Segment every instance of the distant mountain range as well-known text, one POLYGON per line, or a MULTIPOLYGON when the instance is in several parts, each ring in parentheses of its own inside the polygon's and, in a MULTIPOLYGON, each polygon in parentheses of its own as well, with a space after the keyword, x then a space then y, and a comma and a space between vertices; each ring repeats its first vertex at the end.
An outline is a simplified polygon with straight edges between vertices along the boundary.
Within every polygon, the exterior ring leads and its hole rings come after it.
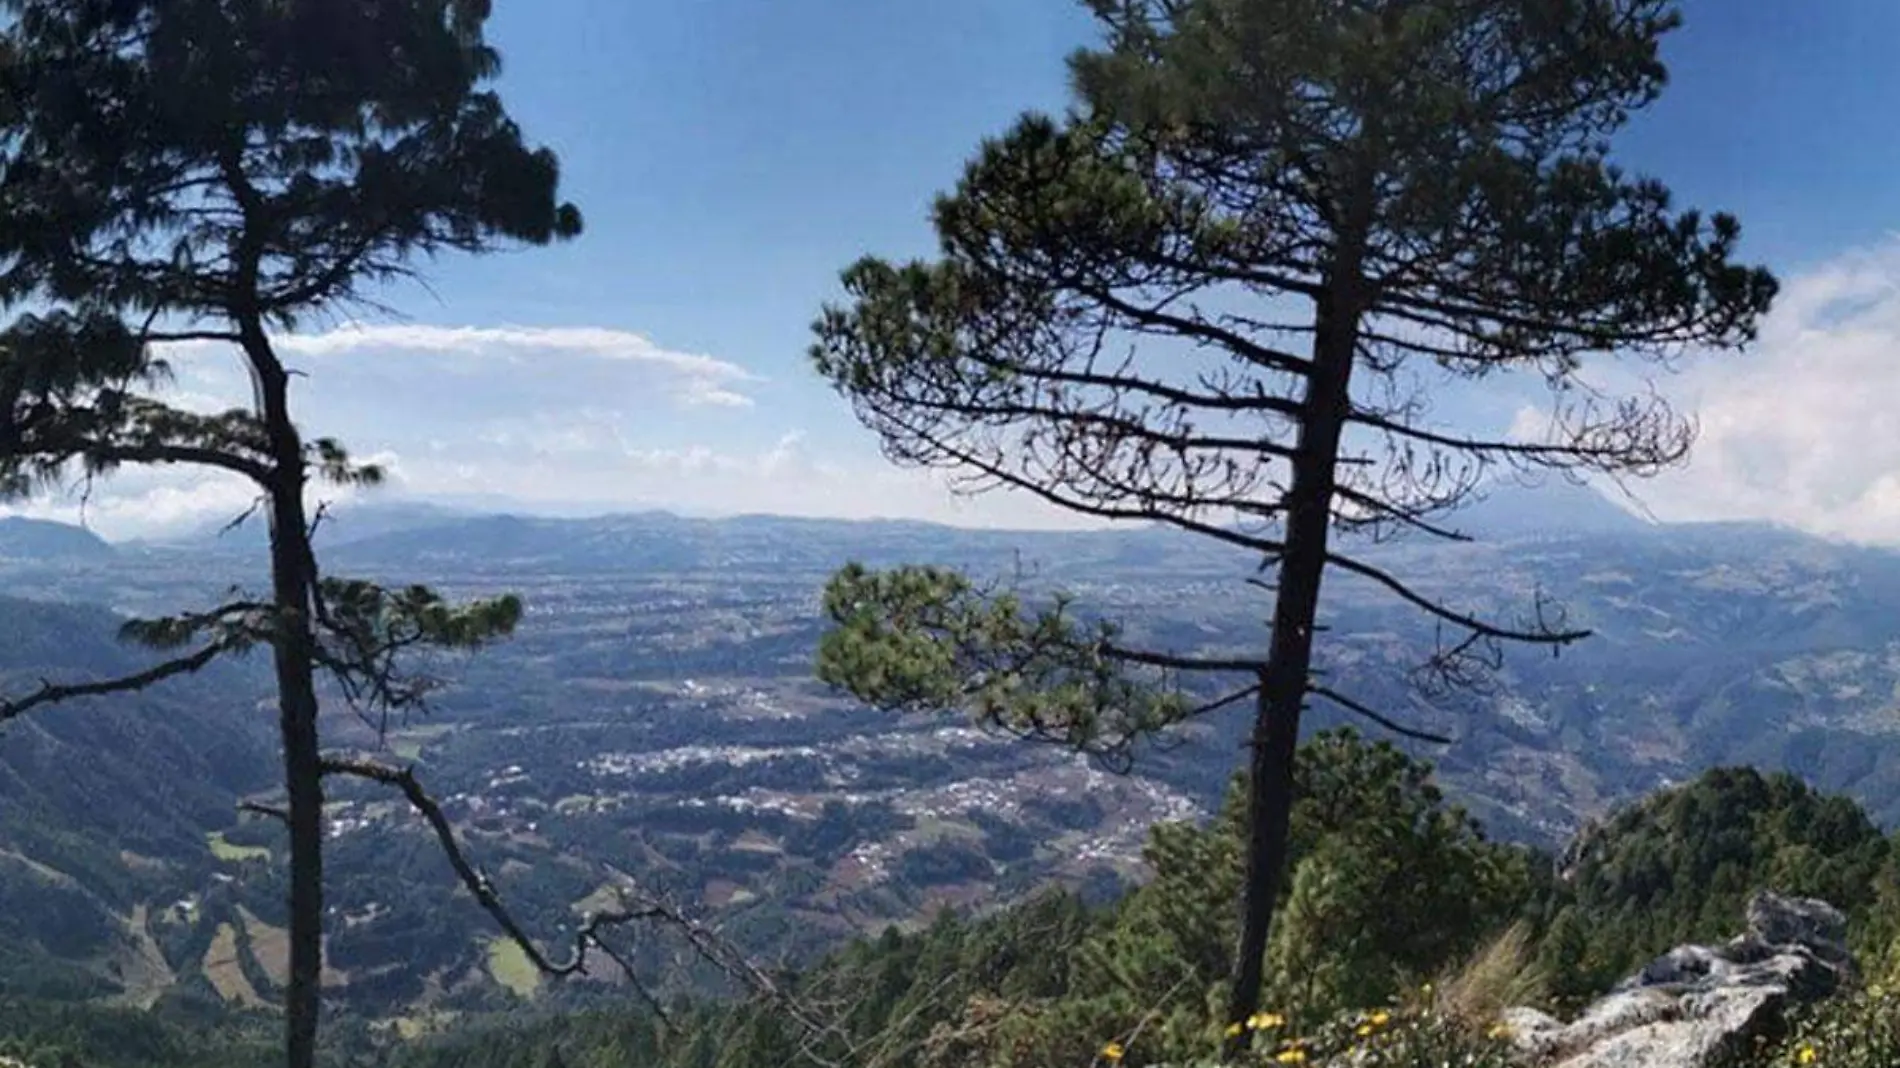
POLYGON ((19 517, 0 518, 0 560, 51 561, 96 561, 111 557, 114 553, 114 547, 94 533, 81 527, 56 522, 19 517))
POLYGON ((1448 525, 1474 537, 1496 539, 1549 534, 1628 534, 1650 529, 1657 524, 1612 500, 1596 489, 1552 476, 1528 484, 1508 480, 1494 485, 1475 502, 1453 514, 1448 525))
MULTIPOLYGON (((964 530, 909 519, 852 521, 743 514, 723 517, 689 517, 661 510, 592 513, 575 506, 547 513, 530 506, 511 507, 505 499, 466 500, 376 495, 343 501, 329 507, 318 536, 330 547, 397 534, 476 522, 488 528, 490 537, 518 539, 532 537, 531 532, 571 530, 576 522, 629 526, 666 524, 685 534, 706 535, 735 524, 774 529, 807 522, 822 530, 848 524, 862 529, 907 533, 964 530)), ((1656 525, 1593 488, 1552 477, 1535 483, 1499 482, 1448 518, 1447 526, 1477 538, 1509 538, 1552 533, 1628 533, 1656 525)), ((171 537, 133 540, 129 545, 247 551, 263 546, 266 526, 259 516, 234 526, 224 517, 171 537)), ((21 519, 0 521, 0 548, 5 548, 5 524, 28 525, 50 539, 56 531, 91 542, 105 544, 90 532, 63 524, 21 519)), ((1039 542, 1073 534, 1010 532, 1011 536, 1039 542)), ((1128 537, 1140 528, 1122 525, 1111 536, 1128 537)))

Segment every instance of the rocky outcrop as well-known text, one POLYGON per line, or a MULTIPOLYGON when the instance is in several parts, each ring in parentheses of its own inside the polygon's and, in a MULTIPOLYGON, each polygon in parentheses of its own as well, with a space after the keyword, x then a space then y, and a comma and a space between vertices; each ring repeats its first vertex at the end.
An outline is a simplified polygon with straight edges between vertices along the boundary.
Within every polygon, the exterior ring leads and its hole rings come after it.
POLYGON ((1703 1068, 1769 1028, 1791 1004, 1827 997, 1854 973, 1854 964, 1845 946, 1845 917, 1828 903, 1762 893, 1747 904, 1745 933, 1721 946, 1683 946, 1662 955, 1567 1024, 1530 1009, 1511 1009, 1503 1019, 1525 1063, 1552 1068, 1703 1068))

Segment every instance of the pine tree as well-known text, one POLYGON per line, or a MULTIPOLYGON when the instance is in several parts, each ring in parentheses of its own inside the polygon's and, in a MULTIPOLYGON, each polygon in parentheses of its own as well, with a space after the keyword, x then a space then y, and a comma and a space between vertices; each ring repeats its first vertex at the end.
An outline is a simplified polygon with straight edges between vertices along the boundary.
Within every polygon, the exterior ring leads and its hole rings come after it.
POLYGON ((963 704, 996 727, 1127 758, 1136 740, 1208 709, 1251 700, 1247 872, 1227 1017, 1240 1023, 1258 1007, 1267 939, 1287 860, 1294 757, 1309 696, 1391 723, 1311 672, 1323 574, 1336 571, 1388 592, 1441 629, 1426 681, 1455 686, 1493 667, 1503 642, 1564 646, 1588 636, 1542 606, 1522 624, 1491 621, 1420 591, 1331 536, 1338 530, 1456 536, 1441 520, 1495 472, 1646 475, 1684 458, 1693 428, 1653 394, 1610 395, 1595 366, 1746 344, 1777 289, 1769 273, 1735 263, 1736 220, 1673 209, 1667 189, 1610 163, 1609 139, 1666 81, 1657 43, 1680 19, 1665 0, 1090 0, 1107 42, 1071 60, 1077 102, 1063 119, 1032 114, 983 148, 933 214, 943 254, 931 262, 861 261, 844 274, 849 301, 822 313, 813 359, 897 462, 952 471, 977 488, 1004 486, 1089 517, 1161 524, 1246 551, 1259 561, 1270 628, 1258 654, 1214 657, 1134 646, 1112 622, 1080 620, 1065 600, 1043 609, 943 569, 843 570, 826 597, 836 628, 820 650, 820 675, 877 704, 934 710, 963 704), (1552 414, 1538 436, 1462 432, 1430 418, 1431 383, 1510 375, 1549 387, 1552 414), (1233 689, 1184 690, 1188 671, 1228 678, 1233 689))
POLYGON ((1538 950, 1538 963, 1551 978, 1553 996, 1565 1003, 1591 994, 1601 986, 1589 972, 1589 935, 1575 907, 1566 905, 1559 910, 1544 932, 1538 950))
POLYGON ((1267 965, 1269 987, 1284 1000, 1274 1006, 1296 1024, 1295 1033, 1305 1033, 1345 1010, 1378 1005, 1391 995, 1394 976, 1384 966, 1375 927, 1366 921, 1375 915, 1387 865, 1386 859, 1339 838, 1328 838, 1295 867, 1281 922, 1269 947, 1267 965))
MULTIPOLYGON (((1459 961, 1514 920, 1532 895, 1525 850, 1488 841, 1473 820, 1445 798, 1433 781, 1431 766, 1388 743, 1368 741, 1350 729, 1317 734, 1300 749, 1289 845, 1299 886, 1283 887, 1284 920, 1268 955, 1274 1011, 1301 1013, 1309 1023, 1339 1008, 1371 1006, 1459 961)), ((1209 998, 1229 974, 1237 921, 1232 908, 1244 878, 1246 792, 1238 781, 1215 818, 1204 825, 1171 823, 1154 826, 1143 857, 1153 876, 1115 907, 1111 922, 1084 940, 1074 953, 1072 997, 1065 999, 1065 1025, 1080 1021, 1088 1035, 1115 1035, 1139 1029, 1141 1041, 1129 1047, 1143 1057, 1180 1058, 1204 1054, 1209 998)), ((1057 1048, 1037 1045, 1027 1063, 1052 1062, 1057 1048)))
POLYGON ((487 0, 8 0, 0 67, 7 136, 0 151, 0 298, 22 313, 0 348, 0 479, 12 494, 30 493, 77 472, 90 479, 125 465, 198 465, 252 483, 270 527, 270 590, 207 609, 128 625, 127 634, 173 657, 131 677, 48 686, 0 707, 0 721, 51 701, 137 689, 254 648, 269 648, 279 696, 291 868, 287 1054, 291 1068, 309 1068, 316 1053, 322 946, 322 808, 326 775, 362 775, 399 787, 426 813, 427 800, 408 771, 325 754, 318 730, 317 673, 327 673, 361 713, 378 718, 420 704, 433 684, 399 659, 412 646, 468 649, 510 632, 522 610, 512 596, 457 607, 422 586, 396 589, 321 574, 312 545, 312 482, 372 484, 381 476, 329 438, 307 438, 292 410, 292 377, 272 334, 353 305, 373 304, 376 284, 409 276, 419 257, 574 237, 579 213, 558 200, 555 157, 530 147, 487 86, 499 62, 482 36, 487 0), (164 367, 153 346, 184 341, 225 346, 253 378, 256 406, 210 416, 181 409, 163 400, 164 367))

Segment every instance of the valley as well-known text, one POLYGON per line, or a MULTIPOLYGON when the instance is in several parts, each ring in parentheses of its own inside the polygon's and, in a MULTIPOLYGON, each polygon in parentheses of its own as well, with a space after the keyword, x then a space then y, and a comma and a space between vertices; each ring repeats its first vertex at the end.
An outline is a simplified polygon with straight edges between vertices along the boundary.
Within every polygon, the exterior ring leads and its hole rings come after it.
MULTIPOLYGON (((941 908, 985 909, 1056 881, 1103 900, 1138 878, 1149 825, 1208 815, 1239 761, 1240 711, 1206 718, 1120 775, 1070 753, 977 732, 960 715, 898 716, 841 699, 811 678, 821 586, 842 562, 941 561, 1075 595, 1078 607, 1131 621, 1131 637, 1158 648, 1209 653, 1261 640, 1248 560, 1156 532, 1011 535, 897 524, 626 516, 581 520, 386 515, 357 536, 346 512, 320 542, 332 573, 429 582, 453 596, 519 592, 529 611, 515 640, 434 666, 446 684, 430 714, 388 724, 358 720, 331 694, 324 727, 331 745, 414 765, 512 911, 556 955, 616 880, 637 880, 771 961, 805 963, 850 935, 924 921, 941 908)), ((1343 581, 1333 588, 1324 666, 1354 696, 1402 722, 1451 735, 1452 746, 1403 745, 1438 761, 1446 787, 1500 835, 1552 847, 1612 804, 1723 763, 1787 769, 1856 798, 1888 826, 1900 819, 1900 629, 1900 556, 1838 546, 1767 528, 1653 528, 1604 516, 1556 532, 1519 522, 1474 545, 1395 544, 1370 550, 1383 565, 1470 608, 1510 618, 1544 590, 1598 636, 1558 658, 1516 649, 1487 687, 1431 701, 1408 685, 1408 671, 1430 650, 1431 627, 1385 596, 1343 581)), ((0 731, 0 889, 35 918, 8 938, 0 991, 149 1005, 168 998, 266 1012, 283 973, 282 828, 237 806, 275 799, 266 665, 253 658, 132 698, 43 710, 0 731)), ((546 985, 500 944, 400 795, 337 781, 328 806, 331 993, 346 1010, 410 1032, 508 1004, 585 1002, 612 983, 546 985)), ((97 677, 139 662, 98 609, 145 614, 203 604, 257 577, 254 548, 241 541, 115 548, 37 544, 5 553, 0 628, 25 637, 0 654, 0 683, 17 690, 45 677, 97 677)), ((717 978, 674 963, 675 946, 640 939, 634 958, 682 991, 717 978)), ((1378 728, 1317 705, 1309 723, 1378 728)))

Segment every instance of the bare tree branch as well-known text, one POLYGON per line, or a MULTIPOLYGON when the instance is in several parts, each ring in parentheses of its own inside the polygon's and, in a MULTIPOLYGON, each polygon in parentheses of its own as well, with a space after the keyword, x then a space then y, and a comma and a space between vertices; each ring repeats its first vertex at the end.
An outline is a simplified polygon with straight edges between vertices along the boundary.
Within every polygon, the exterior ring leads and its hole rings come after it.
POLYGON ((262 486, 268 486, 272 470, 265 464, 214 449, 163 444, 121 445, 96 443, 81 446, 74 450, 89 458, 109 463, 188 464, 219 468, 242 475, 262 486))
POLYGON ((491 880, 472 863, 456 837, 450 820, 421 784, 412 767, 396 767, 369 760, 329 756, 322 761, 322 774, 360 778, 398 789, 429 825, 458 878, 511 941, 516 943, 539 972, 556 979, 587 972, 589 950, 598 950, 615 963, 665 1027, 671 1023, 659 1001, 641 982, 631 960, 608 945, 602 936, 607 930, 643 921, 655 921, 678 932, 694 952, 757 996, 784 1012, 808 1037, 807 1057, 820 1065, 833 1066, 810 1049, 808 1044, 838 1031, 838 1025, 824 1021, 728 941, 678 909, 648 894, 617 888, 621 908, 591 913, 575 936, 570 960, 555 963, 525 931, 502 901, 491 880))
POLYGON ((1545 443, 1462 437, 1422 428, 1361 409, 1356 409, 1347 417, 1350 421, 1400 437, 1451 450, 1476 454, 1509 455, 1559 465, 1566 461, 1576 466, 1583 466, 1594 460, 1611 464, 1626 459, 1631 453, 1630 448, 1584 442, 1568 443, 1545 443))
POLYGON ((989 403, 911 398, 906 402, 916 410, 948 413, 975 419, 1041 420, 1094 429, 1113 436, 1110 440, 1116 443, 1132 440, 1182 453, 1208 450, 1244 452, 1285 459, 1294 456, 1294 448, 1259 437, 1225 437, 1187 432, 1168 432, 1128 415, 1081 409, 1063 409, 1045 405, 989 403))
POLYGON ((1366 705, 1348 697, 1331 688, 1309 684, 1307 690, 1310 695, 1321 697, 1374 722, 1387 729, 1403 736, 1438 745, 1450 745, 1454 739, 1418 729, 1407 727, 1392 720, 1366 705))
POLYGON ((1119 646, 1104 641, 1097 647, 1101 654, 1112 659, 1159 668, 1188 671, 1257 673, 1265 668, 1266 662, 1260 659, 1222 659, 1200 658, 1148 652, 1119 646))
POLYGON ((268 503, 267 495, 260 494, 253 499, 246 509, 238 514, 232 519, 220 527, 217 536, 221 537, 238 529, 256 515, 258 511, 268 503))
POLYGON ((288 810, 284 808, 251 801, 243 801, 237 806, 240 810, 280 821, 288 824, 290 816, 288 810))
POLYGON ((1327 564, 1372 580, 1396 594, 1403 600, 1439 619, 1463 628, 1479 636, 1531 644, 1566 645, 1588 638, 1593 632, 1586 630, 1555 630, 1540 625, 1537 629, 1518 629, 1499 626, 1451 609, 1417 592, 1397 578, 1382 570, 1349 557, 1328 553, 1327 564))
MULTIPOLYGON (((597 914, 588 918, 583 930, 593 929, 590 944, 614 962, 642 1002, 654 1016, 660 1025, 663 1034, 671 1031, 673 1027, 671 1017, 659 999, 640 978, 632 960, 606 940, 598 936, 601 916, 597 914)), ((626 916, 629 921, 635 917, 624 911, 609 916, 626 916)))
POLYGON ((365 779, 398 789, 430 826, 456 875, 503 932, 521 948, 538 970, 555 978, 585 972, 586 951, 599 927, 641 920, 648 915, 598 913, 577 935, 573 958, 563 964, 554 963, 520 925, 502 902, 490 879, 473 865, 455 836, 454 828, 440 806, 423 788, 412 767, 399 768, 367 760, 326 756, 320 765, 323 775, 342 775, 365 779))
POLYGON ((1262 684, 1257 683, 1213 700, 1191 709, 1184 713, 1182 719, 1194 718, 1211 713, 1256 696, 1263 689, 1262 684))
MULTIPOLYGON (((1157 326, 1179 335, 1225 349, 1231 354, 1273 371, 1304 377, 1311 374, 1311 361, 1260 344, 1232 331, 1201 319, 1183 317, 1162 311, 1158 308, 1143 308, 1124 301, 1105 288, 1077 287, 1078 293, 1127 318, 1137 326, 1157 326)), ((1253 406, 1257 409, 1295 416, 1299 410, 1298 404, 1279 397, 1263 398, 1253 406)))
POLYGON ((25 696, 0 703, 0 723, 19 717, 37 707, 85 697, 102 696, 141 690, 155 683, 177 676, 200 671, 221 655, 235 648, 236 643, 228 639, 207 645, 188 655, 161 663, 138 673, 117 678, 83 683, 60 684, 44 681, 39 689, 25 696))
MULTIPOLYGON (((1375 298, 1374 311, 1431 325, 1455 334, 1469 336, 1473 328, 1469 324, 1490 324, 1528 334, 1588 337, 1599 350, 1648 344, 1663 344, 1685 341, 1701 321, 1678 322, 1672 319, 1647 329, 1633 330, 1613 318, 1587 316, 1574 307, 1562 307, 1548 315, 1535 315, 1513 310, 1503 301, 1483 298, 1461 299, 1463 295, 1435 298, 1423 295, 1421 291, 1403 292, 1383 286, 1375 298)), ((1452 291, 1441 283, 1440 292, 1452 291)))
POLYGON ((1156 508, 1101 505, 1079 499, 1033 479, 1012 473, 963 449, 929 438, 931 447, 955 464, 971 468, 986 476, 1067 509, 1100 518, 1157 522, 1173 526, 1242 548, 1265 553, 1279 552, 1285 547, 1281 541, 1253 536, 1208 522, 1156 508))
POLYGON ((226 342, 236 344, 242 341, 241 335, 234 331, 196 330, 172 332, 141 330, 137 336, 140 341, 147 343, 169 343, 203 341, 226 342))
POLYGON ((1335 510, 1335 520, 1349 526, 1365 526, 1380 523, 1392 523, 1411 528, 1442 539, 1457 542, 1473 542, 1472 536, 1432 522, 1404 507, 1370 494, 1339 484, 1334 491, 1338 498, 1366 510, 1366 517, 1342 517, 1335 510))

